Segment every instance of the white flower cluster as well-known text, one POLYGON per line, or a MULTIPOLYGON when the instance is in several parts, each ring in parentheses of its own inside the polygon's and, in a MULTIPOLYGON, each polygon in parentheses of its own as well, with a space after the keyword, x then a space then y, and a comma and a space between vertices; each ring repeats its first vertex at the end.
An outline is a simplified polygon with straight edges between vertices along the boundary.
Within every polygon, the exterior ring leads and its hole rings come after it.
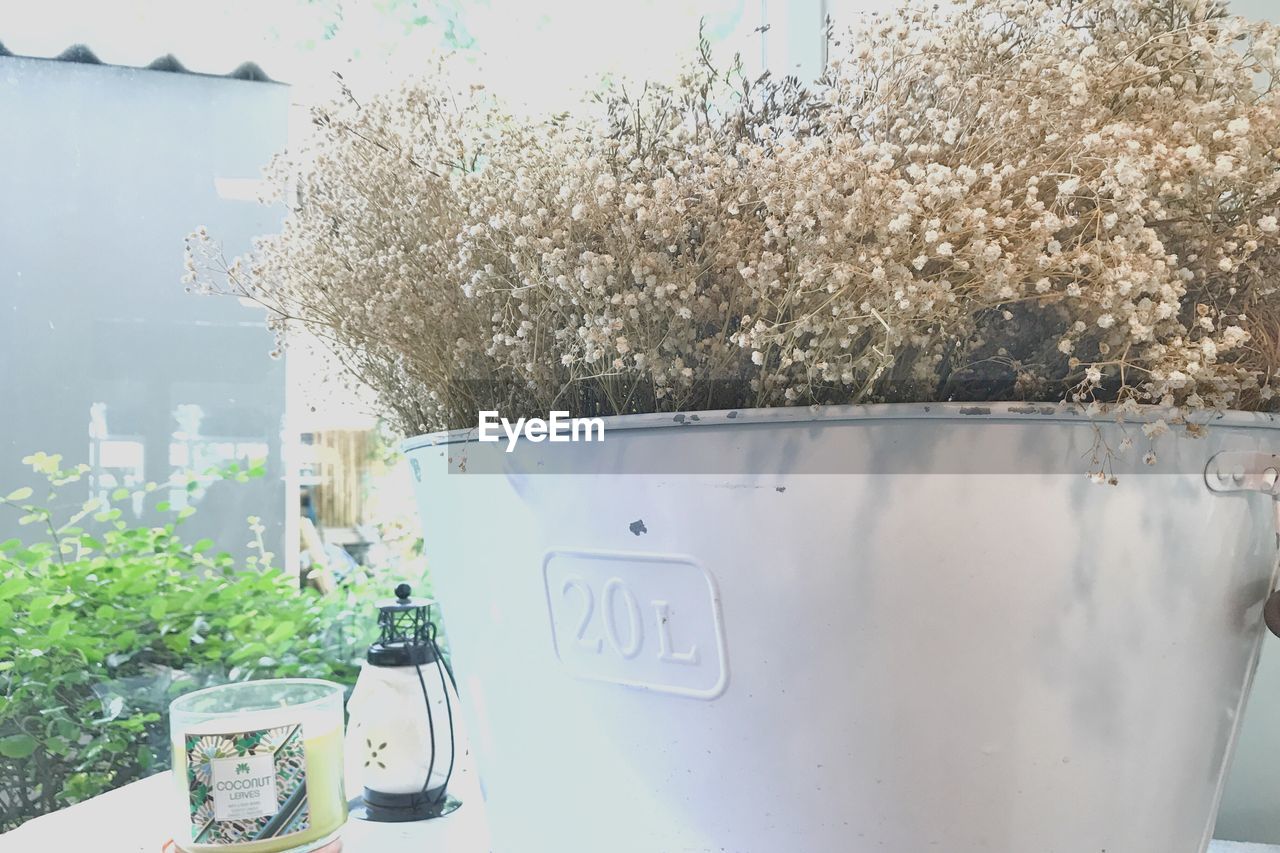
POLYGON ((298 323, 325 337, 353 373, 379 391, 405 431, 474 425, 477 408, 529 415, 555 408, 582 414, 797 404, 993 398, 1248 408, 1268 405, 1280 347, 1280 96, 1273 89, 1280 33, 1231 15, 1206 0, 963 0, 946 9, 915 7, 871 20, 849 44, 834 44, 828 75, 812 89, 718 73, 704 57, 673 85, 607 89, 580 116, 531 121, 508 116, 481 91, 456 94, 433 78, 366 100, 347 96, 316 114, 316 132, 306 149, 278 161, 275 175, 291 206, 283 231, 234 264, 217 264, 203 234, 192 235, 191 280, 263 303, 281 333, 298 323))

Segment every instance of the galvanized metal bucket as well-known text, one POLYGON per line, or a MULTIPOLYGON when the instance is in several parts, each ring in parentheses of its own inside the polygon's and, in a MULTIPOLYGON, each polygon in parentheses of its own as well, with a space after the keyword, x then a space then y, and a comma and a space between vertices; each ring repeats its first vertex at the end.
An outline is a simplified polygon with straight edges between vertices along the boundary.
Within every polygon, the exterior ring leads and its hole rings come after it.
POLYGON ((1264 632, 1261 607, 1275 581, 1274 461, 1280 425, 1267 415, 1219 414, 1198 439, 1177 426, 1152 444, 1141 427, 1159 416, 1148 412, 1123 424, 1048 407, 1005 404, 778 409, 608 418, 601 443, 480 444, 469 431, 407 441, 426 540, 486 796, 494 849, 500 853, 611 853, 720 850, 757 853, 1119 851, 1126 853, 1193 853, 1207 846, 1231 748, 1264 632), (1092 483, 1086 473, 1106 466, 1116 485, 1092 483))

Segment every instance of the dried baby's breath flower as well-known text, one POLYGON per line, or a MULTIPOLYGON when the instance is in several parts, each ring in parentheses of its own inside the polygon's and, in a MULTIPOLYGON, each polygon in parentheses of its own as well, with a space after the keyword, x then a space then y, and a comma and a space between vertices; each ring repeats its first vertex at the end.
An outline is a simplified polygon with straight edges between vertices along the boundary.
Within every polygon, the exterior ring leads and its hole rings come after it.
POLYGON ((579 414, 874 401, 1021 399, 1215 408, 1272 406, 1271 380, 1280 364, 1280 172, 1274 146, 1280 134, 1275 27, 1227 15, 1217 3, 1176 0, 960 0, 945 9, 915 6, 874 18, 846 43, 832 44, 829 72, 812 90, 716 70, 706 51, 673 85, 605 89, 577 115, 536 121, 510 116, 481 90, 455 94, 436 76, 358 101, 348 93, 314 113, 315 133, 303 148, 277 161, 273 175, 290 210, 281 234, 263 239, 239 266, 221 263, 202 230, 189 237, 188 285, 229 291, 264 305, 280 336, 301 325, 327 341, 352 374, 378 391, 405 431, 473 426, 478 408, 518 416, 565 408, 579 414))

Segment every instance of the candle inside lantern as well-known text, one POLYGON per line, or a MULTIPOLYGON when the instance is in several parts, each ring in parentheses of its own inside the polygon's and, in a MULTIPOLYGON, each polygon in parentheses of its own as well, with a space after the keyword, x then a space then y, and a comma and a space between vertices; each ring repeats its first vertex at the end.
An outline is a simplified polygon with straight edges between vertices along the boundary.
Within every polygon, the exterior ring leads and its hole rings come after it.
POLYGON ((179 849, 188 853, 305 853, 317 850, 336 839, 348 815, 343 782, 342 687, 322 680, 286 679, 225 685, 188 694, 171 704, 171 737, 175 793, 181 798, 173 837, 179 849))

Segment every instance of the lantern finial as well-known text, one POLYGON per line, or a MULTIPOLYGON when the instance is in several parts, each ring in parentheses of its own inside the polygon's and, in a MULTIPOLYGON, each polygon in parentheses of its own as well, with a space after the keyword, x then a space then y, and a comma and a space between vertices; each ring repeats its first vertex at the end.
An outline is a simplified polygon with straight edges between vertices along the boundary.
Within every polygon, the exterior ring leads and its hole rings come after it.
POLYGON ((367 660, 373 666, 404 666, 434 662, 438 655, 435 645, 435 629, 432 623, 433 599, 411 598, 412 588, 408 583, 400 583, 394 588, 396 598, 382 602, 378 608, 379 639, 368 649, 367 660))

